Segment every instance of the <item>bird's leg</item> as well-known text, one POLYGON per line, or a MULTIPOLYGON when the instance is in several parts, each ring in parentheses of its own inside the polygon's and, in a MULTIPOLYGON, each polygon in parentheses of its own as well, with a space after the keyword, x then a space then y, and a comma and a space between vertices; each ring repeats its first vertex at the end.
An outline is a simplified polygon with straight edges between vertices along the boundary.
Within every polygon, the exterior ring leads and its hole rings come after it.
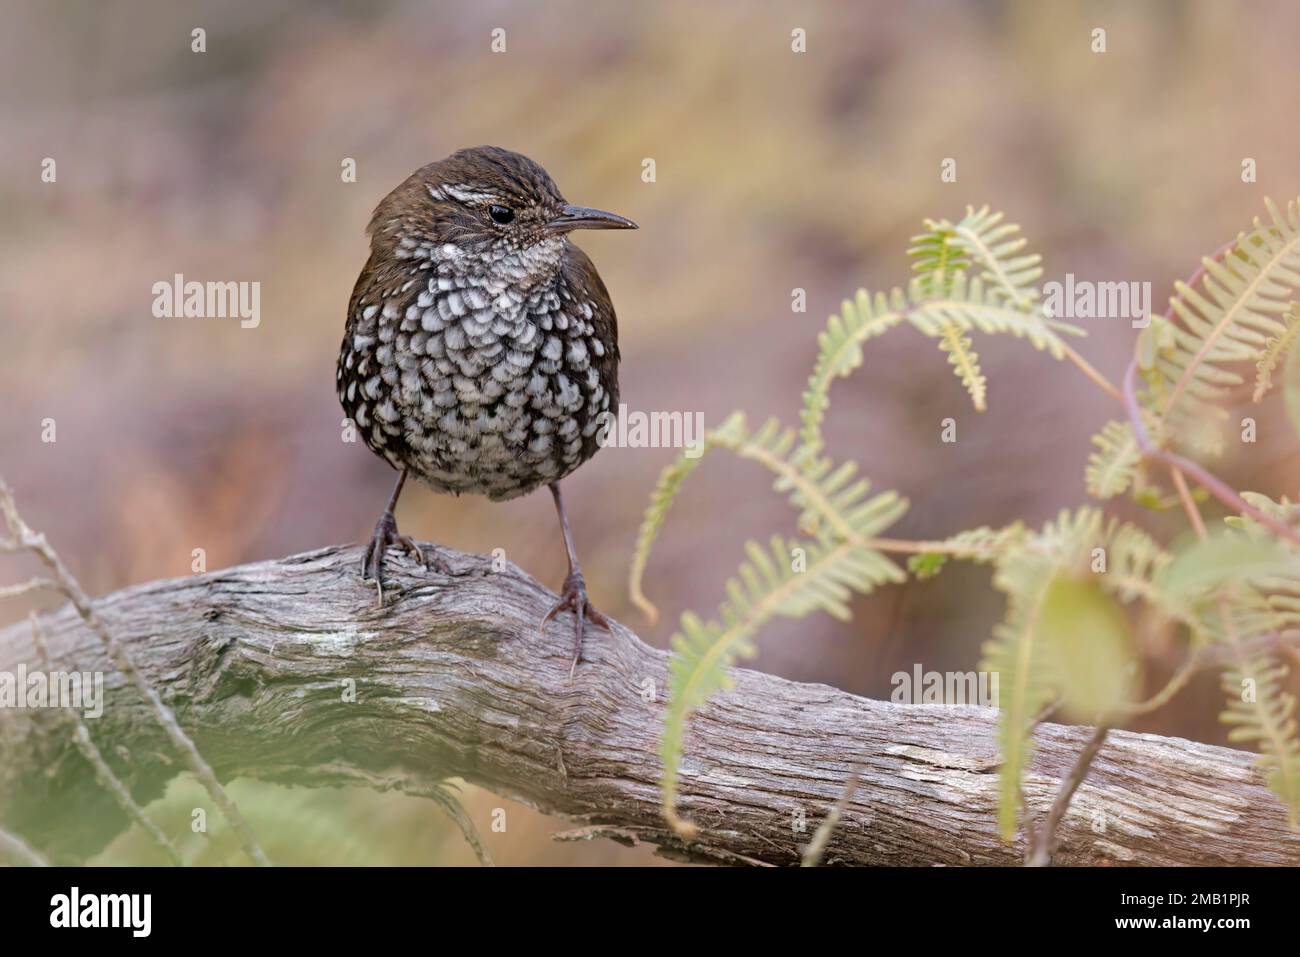
POLYGON ((569 570, 560 595, 560 601, 555 604, 543 619, 542 626, 562 611, 571 610, 575 615, 575 642, 570 677, 574 674, 581 656, 586 621, 609 628, 609 621, 592 606, 588 598, 585 582, 576 554, 559 484, 555 482, 549 485, 555 502, 567 555, 569 570))
POLYGON ((379 607, 383 605, 383 578, 384 556, 389 547, 395 545, 400 546, 427 568, 434 567, 446 572, 445 563, 436 558, 428 558, 411 537, 399 534, 393 513, 408 473, 404 469, 399 475, 387 504, 375 527, 372 539, 363 554, 361 571, 363 580, 367 579, 373 568, 377 591, 379 607))

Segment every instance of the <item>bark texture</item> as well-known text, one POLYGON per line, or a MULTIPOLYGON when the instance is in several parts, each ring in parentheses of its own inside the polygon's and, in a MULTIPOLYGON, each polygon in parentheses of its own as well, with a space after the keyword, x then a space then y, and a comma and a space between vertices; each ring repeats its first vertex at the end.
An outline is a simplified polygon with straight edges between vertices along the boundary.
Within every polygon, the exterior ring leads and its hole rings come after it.
MULTIPOLYGON (((900 706, 738 668, 733 688, 691 719, 681 783, 682 809, 701 829, 689 844, 667 829, 659 814, 659 737, 666 694, 668 657, 620 626, 589 631, 584 659, 569 680, 572 620, 567 614, 538 630, 555 596, 512 565, 493 572, 490 559, 430 547, 452 564, 453 578, 429 573, 396 554, 388 566, 393 586, 386 608, 376 608, 373 588, 359 581, 360 549, 336 548, 123 590, 96 601, 96 608, 179 718, 222 780, 245 776, 307 786, 358 785, 423 793, 453 775, 577 824, 559 838, 651 842, 669 856, 722 863, 793 864, 859 761, 862 779, 828 846, 824 862, 901 865, 1018 864, 1024 857, 1023 837, 1008 845, 995 834, 997 782, 996 711, 972 707, 900 706)), ((1284 809, 1265 787, 1251 753, 1151 735, 1112 732, 1061 825, 1056 864, 1173 865, 1300 864, 1300 834, 1289 830, 1284 809)), ((77 861, 99 849, 129 822, 72 742, 69 727, 50 711, 0 708, 0 824, 55 861, 77 861)), ((108 664, 101 642, 67 609, 44 620, 54 669, 106 672, 104 715, 87 724, 114 771, 143 804, 183 769, 140 696, 108 664)), ((1031 817, 1038 821, 1088 736, 1088 728, 1040 726, 1024 792, 1031 817)), ((38 660, 26 622, 0 631, 0 671, 38 660)))

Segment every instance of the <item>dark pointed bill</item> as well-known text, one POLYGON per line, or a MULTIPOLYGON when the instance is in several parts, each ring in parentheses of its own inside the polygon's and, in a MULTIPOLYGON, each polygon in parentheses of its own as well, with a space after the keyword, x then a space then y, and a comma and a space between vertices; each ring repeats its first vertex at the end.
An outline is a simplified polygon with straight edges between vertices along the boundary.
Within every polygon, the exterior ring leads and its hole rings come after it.
POLYGON ((575 205, 566 205, 560 215, 549 222, 548 227, 552 232, 561 233, 579 229, 634 229, 639 228, 636 223, 622 216, 599 209, 575 205))

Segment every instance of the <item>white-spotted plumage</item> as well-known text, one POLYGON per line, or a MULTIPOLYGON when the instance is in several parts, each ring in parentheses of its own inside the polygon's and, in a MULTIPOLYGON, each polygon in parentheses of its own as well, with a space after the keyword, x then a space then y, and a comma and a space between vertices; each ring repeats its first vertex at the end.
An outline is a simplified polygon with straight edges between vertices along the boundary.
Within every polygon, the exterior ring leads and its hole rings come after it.
POLYGON ((368 445, 399 469, 408 469, 438 491, 484 494, 494 499, 512 498, 564 477, 594 453, 601 414, 610 411, 616 398, 613 363, 605 377, 592 363, 608 354, 597 328, 591 295, 605 295, 603 287, 589 292, 579 286, 590 260, 566 268, 566 256, 586 257, 561 236, 478 260, 476 269, 467 269, 467 257, 441 244, 400 241, 400 275, 377 275, 381 288, 359 289, 339 360, 338 397, 368 445))

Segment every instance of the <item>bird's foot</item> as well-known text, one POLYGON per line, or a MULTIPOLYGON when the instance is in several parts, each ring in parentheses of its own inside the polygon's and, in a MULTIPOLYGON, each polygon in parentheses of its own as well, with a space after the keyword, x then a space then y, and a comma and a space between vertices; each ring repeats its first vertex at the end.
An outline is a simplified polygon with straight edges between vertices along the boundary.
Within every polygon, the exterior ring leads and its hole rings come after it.
POLYGON ((426 554, 410 536, 399 534, 394 516, 389 512, 385 512, 376 524, 371 541, 363 554, 361 572, 363 581, 369 579, 372 571, 377 590, 378 606, 382 607, 384 602, 383 574, 385 554, 390 547, 399 546, 425 567, 446 574, 450 574, 450 568, 440 557, 426 554))
POLYGON ((574 612, 575 618, 575 642, 570 674, 571 678, 575 672, 577 664, 581 656, 586 625, 587 621, 609 629, 609 620, 593 607, 589 600, 583 575, 580 569, 574 568, 566 578, 560 595, 560 599, 550 610, 542 621, 542 629, 554 617, 566 610, 574 612))

